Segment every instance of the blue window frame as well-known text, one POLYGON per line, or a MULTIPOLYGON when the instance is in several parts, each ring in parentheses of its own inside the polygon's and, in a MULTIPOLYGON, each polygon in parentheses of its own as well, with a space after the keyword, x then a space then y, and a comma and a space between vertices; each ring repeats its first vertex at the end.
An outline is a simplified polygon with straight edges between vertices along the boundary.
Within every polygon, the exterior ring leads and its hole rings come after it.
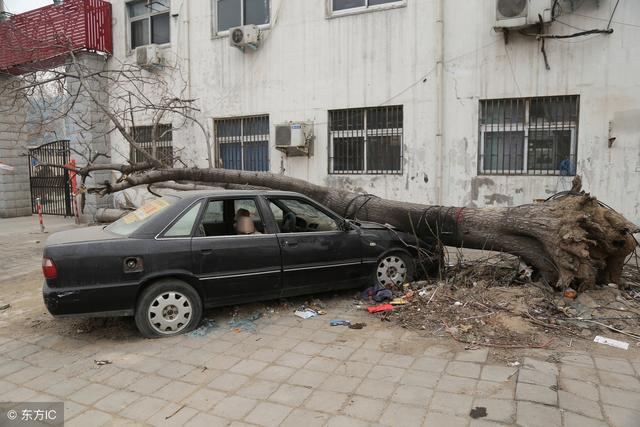
POLYGON ((218 167, 229 169, 256 171, 269 171, 269 115, 219 119, 214 120, 215 128, 215 143, 218 155, 218 167))

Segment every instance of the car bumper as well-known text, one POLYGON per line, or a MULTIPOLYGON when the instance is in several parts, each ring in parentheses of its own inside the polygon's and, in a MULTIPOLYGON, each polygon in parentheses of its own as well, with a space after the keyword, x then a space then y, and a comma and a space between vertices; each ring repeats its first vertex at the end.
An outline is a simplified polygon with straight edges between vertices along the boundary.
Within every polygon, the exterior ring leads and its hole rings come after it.
POLYGON ((138 284, 132 284, 103 287, 64 288, 58 289, 49 287, 46 280, 43 285, 43 298, 46 308, 55 317, 70 316, 87 316, 91 317, 108 316, 122 316, 133 315, 138 288, 138 284))

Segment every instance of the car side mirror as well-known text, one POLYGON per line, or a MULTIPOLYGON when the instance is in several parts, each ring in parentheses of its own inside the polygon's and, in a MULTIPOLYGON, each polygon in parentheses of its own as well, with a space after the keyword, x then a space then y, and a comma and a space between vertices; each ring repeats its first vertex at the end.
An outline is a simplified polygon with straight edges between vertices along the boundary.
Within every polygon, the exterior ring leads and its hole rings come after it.
POLYGON ((348 220, 344 219, 343 218, 339 225, 339 227, 342 231, 347 232, 353 229, 352 228, 352 227, 348 220))

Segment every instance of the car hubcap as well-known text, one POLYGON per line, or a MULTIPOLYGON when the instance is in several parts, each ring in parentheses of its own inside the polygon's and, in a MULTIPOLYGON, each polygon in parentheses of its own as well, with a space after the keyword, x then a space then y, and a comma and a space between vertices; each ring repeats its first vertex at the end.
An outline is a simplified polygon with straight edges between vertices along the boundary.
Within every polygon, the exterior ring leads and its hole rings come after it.
POLYGON ((403 260, 397 256, 388 256, 381 260, 377 269, 377 277, 380 284, 384 286, 391 285, 401 285, 405 282, 407 274, 407 268, 403 260))
POLYGON ((185 296, 178 292, 166 292, 159 295, 151 304, 148 311, 148 319, 153 328, 158 332, 164 334, 170 334, 178 332, 185 328, 189 322, 192 312, 192 305, 190 300, 185 296))

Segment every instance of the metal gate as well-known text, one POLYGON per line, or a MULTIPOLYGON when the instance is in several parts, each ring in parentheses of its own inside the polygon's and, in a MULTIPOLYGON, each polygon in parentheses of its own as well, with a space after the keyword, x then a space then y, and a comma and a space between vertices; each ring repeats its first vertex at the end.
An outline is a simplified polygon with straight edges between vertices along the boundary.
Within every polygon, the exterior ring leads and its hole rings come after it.
POLYGON ((68 170, 57 166, 63 166, 69 163, 70 159, 69 140, 59 140, 29 149, 29 168, 32 212, 37 214, 36 199, 40 198, 43 214, 72 216, 71 201, 71 189, 68 170))

